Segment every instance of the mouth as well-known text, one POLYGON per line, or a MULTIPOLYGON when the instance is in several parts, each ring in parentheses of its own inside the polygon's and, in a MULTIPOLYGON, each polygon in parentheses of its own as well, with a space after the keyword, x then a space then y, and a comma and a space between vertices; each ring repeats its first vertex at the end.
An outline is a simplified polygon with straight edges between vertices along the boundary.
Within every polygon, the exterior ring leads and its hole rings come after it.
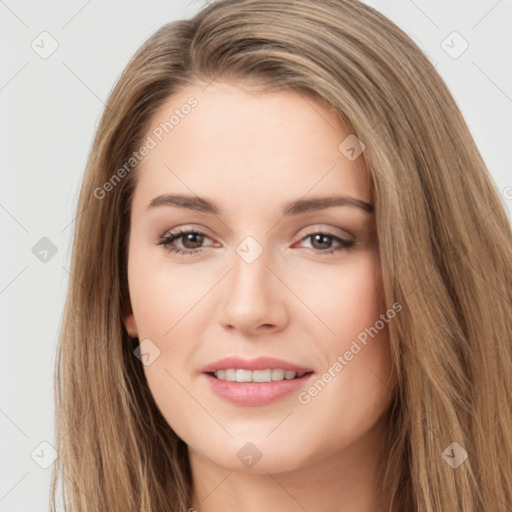
POLYGON ((307 382, 315 372, 310 368, 302 367, 293 363, 273 358, 262 357, 250 360, 246 360, 236 357, 230 357, 207 365, 202 369, 202 373, 206 379, 211 390, 216 395, 226 401, 239 406, 261 406, 269 404, 287 396, 305 386, 307 382))
POLYGON ((278 382, 286 380, 290 380, 299 379, 313 372, 310 371, 297 372, 295 371, 278 368, 258 370, 251 370, 236 368, 229 368, 227 369, 222 369, 212 372, 207 372, 211 377, 221 380, 230 382, 245 383, 249 382, 256 383, 263 383, 278 382))

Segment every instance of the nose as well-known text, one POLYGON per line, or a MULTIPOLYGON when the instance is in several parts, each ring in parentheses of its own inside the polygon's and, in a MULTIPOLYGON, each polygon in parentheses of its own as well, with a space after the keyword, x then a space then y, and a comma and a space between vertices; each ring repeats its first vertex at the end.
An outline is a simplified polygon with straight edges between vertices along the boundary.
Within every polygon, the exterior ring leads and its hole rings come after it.
POLYGON ((277 276, 265 251, 256 260, 249 263, 236 253, 234 254, 233 267, 226 278, 222 292, 224 296, 220 313, 220 323, 227 329, 232 330, 236 329, 246 334, 255 334, 280 330, 285 327, 289 319, 288 310, 286 302, 286 288, 277 276))

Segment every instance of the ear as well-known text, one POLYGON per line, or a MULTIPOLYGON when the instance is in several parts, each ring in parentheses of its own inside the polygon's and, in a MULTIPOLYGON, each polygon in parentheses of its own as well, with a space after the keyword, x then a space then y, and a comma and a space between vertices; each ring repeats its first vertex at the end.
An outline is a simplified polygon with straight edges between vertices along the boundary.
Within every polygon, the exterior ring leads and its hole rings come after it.
POLYGON ((138 332, 136 324, 133 313, 132 313, 124 317, 124 324, 127 331, 130 337, 135 338, 139 337, 138 336, 138 332))
POLYGON ((131 338, 138 338, 138 332, 137 327, 131 306, 129 303, 125 304, 123 316, 123 322, 126 330, 131 338))

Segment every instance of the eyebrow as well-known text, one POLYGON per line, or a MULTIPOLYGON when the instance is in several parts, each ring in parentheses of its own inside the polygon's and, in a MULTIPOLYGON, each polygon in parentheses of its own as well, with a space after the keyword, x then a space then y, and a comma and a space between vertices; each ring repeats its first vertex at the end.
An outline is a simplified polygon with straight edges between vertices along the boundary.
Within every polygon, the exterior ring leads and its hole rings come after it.
MULTIPOLYGON (((366 202, 359 199, 344 195, 336 195, 338 196, 317 197, 295 200, 285 204, 282 210, 283 215, 287 216, 319 211, 332 207, 339 206, 349 206, 358 208, 370 214, 373 213, 373 206, 366 202)), ((217 215, 221 215, 221 209, 213 202, 201 197, 182 194, 164 194, 158 196, 151 200, 146 209, 147 210, 164 205, 171 206, 175 206, 195 211, 217 215)))

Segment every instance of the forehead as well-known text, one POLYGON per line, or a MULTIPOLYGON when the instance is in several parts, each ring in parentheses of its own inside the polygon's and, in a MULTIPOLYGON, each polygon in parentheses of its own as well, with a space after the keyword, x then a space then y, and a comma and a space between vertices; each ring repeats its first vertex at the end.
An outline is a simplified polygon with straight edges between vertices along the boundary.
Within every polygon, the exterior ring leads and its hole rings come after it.
POLYGON ((267 205, 309 195, 343 193, 370 203, 370 183, 363 156, 352 161, 338 148, 350 134, 335 113, 322 103, 290 90, 257 94, 232 84, 214 82, 208 86, 192 85, 170 97, 154 115, 146 135, 153 140, 154 146, 139 165, 138 194, 153 195, 164 192, 178 192, 216 198, 221 203, 237 203, 238 208, 248 207, 265 199, 267 205))

